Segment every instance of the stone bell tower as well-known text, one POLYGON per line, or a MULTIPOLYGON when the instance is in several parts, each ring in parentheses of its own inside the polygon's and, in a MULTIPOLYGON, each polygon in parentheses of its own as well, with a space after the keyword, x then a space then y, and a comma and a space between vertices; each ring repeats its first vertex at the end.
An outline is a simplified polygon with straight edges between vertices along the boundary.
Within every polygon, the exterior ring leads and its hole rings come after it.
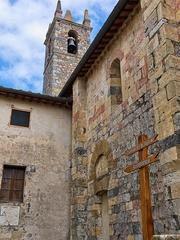
POLYGON ((88 14, 88 10, 85 10, 84 15, 84 19, 82 24, 76 23, 73 20, 70 10, 67 10, 64 18, 62 15, 61 1, 58 0, 57 6, 52 23, 50 25, 46 37, 45 44, 46 48, 45 61, 44 78, 43 89, 43 93, 48 95, 57 96, 60 92, 73 71, 76 67, 79 62, 89 46, 90 42, 90 34, 92 30, 91 26, 91 22, 88 14))

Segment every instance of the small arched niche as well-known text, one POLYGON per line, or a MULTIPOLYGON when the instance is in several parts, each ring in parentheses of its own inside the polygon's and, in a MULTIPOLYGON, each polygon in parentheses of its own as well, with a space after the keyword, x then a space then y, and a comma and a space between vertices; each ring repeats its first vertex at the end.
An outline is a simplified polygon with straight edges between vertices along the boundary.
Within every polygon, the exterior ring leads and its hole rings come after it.
POLYGON ((121 63, 119 59, 117 57, 111 64, 109 73, 110 83, 110 87, 109 94, 111 98, 111 104, 114 105, 121 104, 122 102, 122 90, 121 73, 121 63))
POLYGON ((78 35, 74 30, 70 30, 68 33, 67 48, 68 53, 73 54, 77 54, 78 50, 78 35))

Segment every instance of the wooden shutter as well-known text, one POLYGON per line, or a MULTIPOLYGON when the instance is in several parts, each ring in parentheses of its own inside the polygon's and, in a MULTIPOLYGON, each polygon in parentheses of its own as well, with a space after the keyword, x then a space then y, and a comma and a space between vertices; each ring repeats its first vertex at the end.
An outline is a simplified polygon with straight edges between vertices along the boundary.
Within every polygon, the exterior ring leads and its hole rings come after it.
POLYGON ((2 182, 0 194, 0 202, 22 202, 23 200, 24 185, 25 171, 25 167, 24 167, 5 166, 4 166, 2 182))

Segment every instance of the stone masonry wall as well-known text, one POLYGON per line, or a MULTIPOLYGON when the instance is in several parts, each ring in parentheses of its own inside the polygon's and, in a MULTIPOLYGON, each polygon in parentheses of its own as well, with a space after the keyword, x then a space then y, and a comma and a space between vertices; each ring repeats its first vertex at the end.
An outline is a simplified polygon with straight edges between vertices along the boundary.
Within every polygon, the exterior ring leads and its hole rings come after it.
MULTIPOLYGON (((157 123, 157 119, 155 99, 155 88, 150 73, 150 66, 152 66, 157 75, 160 70, 156 71, 154 66, 154 62, 150 60, 149 51, 153 51, 159 43, 159 37, 151 42, 148 35, 148 27, 145 18, 146 9, 153 6, 147 1, 141 1, 141 8, 139 5, 124 26, 122 31, 117 33, 107 49, 100 57, 87 76, 83 79, 77 79, 73 87, 73 151, 72 176, 71 239, 76 240, 88 239, 93 240, 98 240, 102 239, 102 222, 101 195, 98 194, 99 189, 107 193, 109 210, 110 238, 112 240, 122 239, 135 240, 143 240, 142 231, 139 184, 139 176, 138 172, 127 174, 123 171, 127 165, 134 163, 138 160, 136 155, 129 158, 125 157, 124 153, 128 149, 132 148, 137 142, 138 136, 143 133, 151 137, 157 133, 159 134, 159 143, 151 147, 149 154, 157 151, 157 147, 161 146, 161 153, 158 162, 149 166, 149 172, 151 191, 152 210, 154 225, 154 231, 156 235, 171 234, 178 234, 179 225, 177 212, 179 204, 176 200, 177 196, 171 197, 167 194, 178 193, 178 189, 173 191, 173 184, 168 188, 167 184, 168 178, 172 183, 178 182, 176 171, 178 167, 173 160, 174 165, 171 165, 171 169, 162 167, 162 160, 168 162, 170 158, 170 152, 175 150, 173 159, 178 156, 178 151, 175 151, 178 146, 179 132, 177 128, 179 125, 177 110, 174 122, 177 131, 162 137, 161 132, 161 128, 157 123), (123 100, 122 104, 112 106, 109 92, 110 86, 109 71, 112 61, 117 58, 121 60, 121 75, 123 100), (106 156, 108 171, 98 182, 95 177, 98 165, 97 158, 102 155, 106 156), (145 9, 143 2, 148 4, 145 9), (170 151, 168 156, 166 150, 170 151)), ((170 58, 167 73, 169 75, 173 67, 174 75, 178 74, 176 61, 170 58)), ((177 98, 173 105, 169 105, 168 111, 163 116, 165 119, 169 115, 169 111, 173 110, 177 104, 177 98)), ((166 100, 164 94, 160 101, 159 97, 156 101, 159 104, 166 100)), ((165 52, 154 52, 160 58, 165 52)), ((177 42, 171 48, 177 52, 177 42)), ((171 128, 165 123, 164 126, 169 132, 171 128)), ((150 32, 153 30, 158 22, 155 22, 150 32)), ((157 69, 161 66, 157 61, 157 69)), ((175 93, 171 91, 173 98, 175 93)), ((152 1, 155 5, 157 1, 152 1)))
POLYGON ((0 180, 1 183, 2 175, 3 165, 14 165, 26 167, 25 180, 24 199, 23 203, 0 203, 0 240, 58 240, 60 239, 65 240, 69 239, 69 183, 70 179, 69 170, 71 135, 71 113, 69 109, 61 108, 50 105, 24 101, 1 97, 0 100, 0 180), (26 110, 31 111, 31 117, 30 128, 17 127, 9 125, 11 112, 12 107, 22 110, 26 110), (7 224, 4 224, 9 220, 11 221, 7 224))
POLYGON ((86 51, 89 46, 90 42, 90 36, 91 28, 63 19, 55 19, 53 25, 51 34, 48 37, 46 45, 47 50, 46 51, 45 69, 44 74, 44 82, 43 93, 56 96, 60 93, 66 82, 86 51), (72 54, 67 52, 67 46, 68 34, 71 29, 77 33, 78 41, 78 50, 77 54, 72 54), (51 48, 50 54, 48 57, 48 45, 51 38, 51 44, 50 48, 51 48))
POLYGON ((180 120, 179 116, 180 108, 180 61, 180 56, 179 51, 180 47, 179 40, 180 3, 180 2, 175 0, 160 1, 158 0, 154 1, 142 0, 141 3, 145 25, 145 32, 148 42, 147 46, 148 66, 148 78, 149 78, 152 91, 153 106, 155 115, 155 130, 159 135, 159 139, 162 144, 162 148, 160 158, 160 164, 163 174, 163 189, 165 195, 164 210, 166 217, 164 235, 154 238, 157 239, 180 239, 180 234, 179 230, 180 228, 179 218, 180 200, 180 167, 179 163, 180 157, 180 150, 179 146, 180 142, 180 130, 179 132, 180 120))

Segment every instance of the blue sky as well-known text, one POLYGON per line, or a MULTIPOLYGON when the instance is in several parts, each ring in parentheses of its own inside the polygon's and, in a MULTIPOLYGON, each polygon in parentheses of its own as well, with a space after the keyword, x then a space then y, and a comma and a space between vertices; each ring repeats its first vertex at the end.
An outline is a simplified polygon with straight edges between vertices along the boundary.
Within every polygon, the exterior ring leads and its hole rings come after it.
MULTIPOLYGON (((52 20, 56 6, 57 0, 0 0, 0 75, 0 85, 2 86, 9 87, 31 91, 38 92, 42 92, 44 57, 44 46, 43 44, 47 30, 49 24, 52 20)), ((71 9, 74 19, 78 22, 82 22, 84 9, 89 9, 92 21, 93 30, 92 35, 92 40, 102 26, 118 0, 74 0, 72 5, 72 0, 61 0, 64 13, 66 9, 71 9)))

